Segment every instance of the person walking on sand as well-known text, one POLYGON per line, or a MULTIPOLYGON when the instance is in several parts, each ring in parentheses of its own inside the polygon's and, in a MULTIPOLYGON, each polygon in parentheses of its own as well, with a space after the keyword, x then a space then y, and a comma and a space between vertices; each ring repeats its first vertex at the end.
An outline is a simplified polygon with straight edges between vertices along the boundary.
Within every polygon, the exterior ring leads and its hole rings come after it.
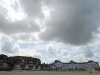
POLYGON ((90 74, 92 74, 92 71, 90 67, 90 74))
POLYGON ((90 64, 89 69, 90 74, 92 74, 92 68, 90 64))

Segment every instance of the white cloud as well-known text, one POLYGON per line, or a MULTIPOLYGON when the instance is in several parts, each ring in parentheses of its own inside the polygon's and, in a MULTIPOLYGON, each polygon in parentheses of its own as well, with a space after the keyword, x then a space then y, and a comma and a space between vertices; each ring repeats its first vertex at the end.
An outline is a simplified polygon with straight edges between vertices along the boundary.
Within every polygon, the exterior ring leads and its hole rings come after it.
POLYGON ((50 53, 53 57, 51 59, 56 57, 56 60, 60 60, 64 61, 65 57, 69 56, 68 55, 68 51, 60 47, 58 47, 52 44, 48 45, 47 48, 48 56, 50 53))
POLYGON ((38 44, 33 43, 34 45, 33 46, 29 46, 26 48, 23 49, 34 50, 41 51, 46 50, 46 46, 48 45, 44 44, 40 44, 42 43, 38 44))
POLYGON ((93 1, 89 0, 88 1, 86 0, 60 0, 29 0, 1 0, 0 3, 0 49, 0 53, 4 53, 8 55, 20 55, 31 56, 39 58, 41 58, 42 62, 52 62, 56 59, 58 59, 62 61, 68 61, 72 60, 77 61, 85 61, 91 59, 100 62, 99 60, 100 38, 100 20, 99 22, 100 14, 100 1, 98 0, 93 1), (32 43, 35 45, 29 46, 28 46, 25 48, 21 49, 19 45, 20 45, 20 43, 32 43), (44 51, 48 54, 41 53, 41 51, 44 51), (46 43, 44 42, 45 40, 46 42, 46 43))
POLYGON ((47 46, 47 52, 48 52, 53 55, 57 54, 56 53, 55 51, 56 51, 54 47, 52 46, 47 46))
POLYGON ((98 61, 100 66, 100 52, 96 52, 98 53, 94 53, 94 56, 93 58, 97 63, 98 61))
POLYGON ((6 36, 2 36, 1 40, 0 38, 1 42, 1 49, 0 50, 2 53, 9 54, 11 53, 12 55, 14 52, 15 56, 18 51, 19 53, 19 46, 15 43, 14 43, 9 39, 10 38, 6 36))
POLYGON ((35 19, 36 20, 35 18, 27 18, 29 17, 25 15, 24 12, 23 12, 19 10, 18 11, 17 13, 13 8, 12 5, 14 2, 11 0, 6 2, 5 0, 2 0, 0 4, 1 4, 0 7, 1 5, 0 10, 0 32, 7 34, 11 34, 26 33, 31 33, 40 31, 40 26, 36 23, 35 19))
MULTIPOLYGON (((6 1, 6 0, 1 0, 0 6, 1 5, 1 9, 0 10, 1 10, 1 12, 3 12, 4 15, 5 15, 6 18, 7 19, 9 20, 9 19, 12 21, 13 21, 13 22, 17 20, 21 20, 26 17, 25 13, 17 9, 14 9, 14 7, 17 7, 15 6, 17 2, 16 2, 16 0, 8 0, 6 1), (16 12, 17 11, 17 12, 16 12)), ((18 7, 18 6, 17 6, 18 7)))
POLYGON ((9 37, 14 38, 12 39, 16 42, 25 42, 23 43, 28 42, 33 42, 38 41, 36 35, 35 37, 34 33, 28 33, 30 34, 26 33, 19 33, 17 34, 13 34, 9 37))
POLYGON ((88 46, 86 47, 87 46, 83 46, 82 49, 82 54, 86 57, 93 57, 93 54, 88 46))
POLYGON ((20 52, 19 50, 18 55, 23 56, 29 56, 37 58, 41 58, 39 59, 43 58, 42 54, 36 50, 24 49, 20 49, 20 52))

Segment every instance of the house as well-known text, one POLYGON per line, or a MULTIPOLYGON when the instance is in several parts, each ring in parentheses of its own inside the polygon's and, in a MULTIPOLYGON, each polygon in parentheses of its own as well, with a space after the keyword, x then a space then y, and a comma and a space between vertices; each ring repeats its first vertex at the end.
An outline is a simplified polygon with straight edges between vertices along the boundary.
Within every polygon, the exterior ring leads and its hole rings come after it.
POLYGON ((1 54, 0 55, 0 71, 6 71, 10 70, 10 68, 8 63, 8 59, 7 55, 1 54))
POLYGON ((1 54, 0 57, 0 67, 2 71, 4 67, 5 68, 8 68, 9 66, 10 70, 32 70, 36 69, 40 70, 41 68, 40 69, 41 64, 41 60, 37 58, 30 57, 22 56, 14 56, 8 57, 7 55, 1 54))
POLYGON ((41 63, 41 70, 45 71, 43 70, 48 71, 50 70, 50 68, 49 64, 47 64, 43 63, 42 65, 41 63))
POLYGON ((13 69, 16 69, 17 66, 20 66, 20 69, 23 70, 29 70, 38 69, 40 67, 41 61, 40 59, 36 58, 29 57, 23 56, 12 56, 14 57, 9 57, 9 60, 12 65, 13 63, 13 69))

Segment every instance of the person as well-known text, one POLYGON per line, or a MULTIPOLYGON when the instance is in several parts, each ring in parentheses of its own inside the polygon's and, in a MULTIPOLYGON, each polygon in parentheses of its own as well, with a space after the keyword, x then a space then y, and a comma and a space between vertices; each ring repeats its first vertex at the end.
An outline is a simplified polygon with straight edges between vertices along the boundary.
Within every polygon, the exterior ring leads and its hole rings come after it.
POLYGON ((77 71, 77 67, 76 66, 75 71, 77 71))
POLYGON ((92 68, 91 67, 89 68, 90 74, 92 74, 92 68))

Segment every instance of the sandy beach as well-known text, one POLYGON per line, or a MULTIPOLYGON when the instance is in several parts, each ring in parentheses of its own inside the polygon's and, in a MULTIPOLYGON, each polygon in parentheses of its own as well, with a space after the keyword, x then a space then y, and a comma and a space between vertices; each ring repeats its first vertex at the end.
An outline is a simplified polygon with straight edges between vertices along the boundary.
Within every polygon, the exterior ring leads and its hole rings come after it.
MULTIPOLYGON (((90 71, 76 71, 68 72, 70 71, 64 72, 60 71, 62 72, 59 71, 55 72, 56 71, 20 71, 22 72, 18 71, 10 71, 12 72, 8 71, 9 72, 5 71, 0 71, 0 75, 91 75, 89 72, 90 71)), ((96 75, 100 75, 100 72, 98 71, 92 71, 92 75, 96 75)))

